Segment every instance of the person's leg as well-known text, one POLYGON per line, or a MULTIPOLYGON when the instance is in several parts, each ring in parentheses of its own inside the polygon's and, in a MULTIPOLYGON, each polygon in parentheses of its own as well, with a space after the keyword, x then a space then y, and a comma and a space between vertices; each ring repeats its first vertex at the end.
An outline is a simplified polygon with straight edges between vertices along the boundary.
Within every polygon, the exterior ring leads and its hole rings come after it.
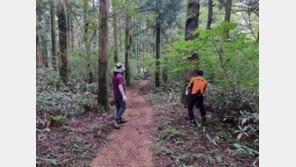
POLYGON ((119 129, 121 127, 118 125, 118 121, 115 119, 118 117, 120 108, 120 98, 115 98, 116 110, 116 116, 114 120, 112 120, 112 123, 111 121, 113 127, 116 129, 119 129))
POLYGON ((120 100, 117 98, 115 98, 116 110, 116 115, 117 115, 120 108, 120 100))
POLYGON ((202 119, 203 122, 207 121, 206 120, 206 113, 204 107, 203 101, 203 97, 201 94, 198 99, 199 106, 202 119))
POLYGON ((192 93, 189 97, 188 106, 188 110, 189 118, 191 122, 196 122, 194 117, 193 110, 194 105, 196 98, 195 100, 195 95, 192 95, 192 93))
POLYGON ((122 115, 126 109, 126 104, 121 97, 120 99, 119 97, 119 101, 120 107, 117 114, 115 119, 117 122, 121 120, 122 118, 121 117, 122 115))

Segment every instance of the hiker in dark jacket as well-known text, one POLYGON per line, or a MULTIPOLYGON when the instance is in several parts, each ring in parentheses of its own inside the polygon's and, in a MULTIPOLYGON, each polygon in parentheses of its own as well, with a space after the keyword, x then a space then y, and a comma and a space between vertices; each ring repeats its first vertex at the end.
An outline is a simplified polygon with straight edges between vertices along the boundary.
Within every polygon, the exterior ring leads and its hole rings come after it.
POLYGON ((203 71, 201 70, 200 69, 197 73, 197 77, 192 77, 189 84, 187 85, 186 90, 186 95, 189 95, 188 106, 188 110, 190 122, 191 122, 196 125, 197 124, 193 113, 193 108, 195 103, 197 102, 199 105, 200 110, 202 118, 203 124, 206 120, 206 113, 204 107, 203 100, 203 96, 205 91, 207 87, 207 82, 203 77, 203 71), (191 87, 193 91, 189 92, 189 90, 191 87))
POLYGON ((120 128, 119 124, 127 122, 126 120, 122 119, 122 116, 124 112, 126 109, 126 103, 127 99, 125 91, 125 80, 123 76, 125 71, 125 68, 124 68, 122 63, 117 63, 115 68, 113 68, 113 72, 114 74, 112 78, 113 84, 114 89, 113 90, 116 106, 116 115, 115 119, 111 122, 113 127, 116 129, 118 129, 120 128))

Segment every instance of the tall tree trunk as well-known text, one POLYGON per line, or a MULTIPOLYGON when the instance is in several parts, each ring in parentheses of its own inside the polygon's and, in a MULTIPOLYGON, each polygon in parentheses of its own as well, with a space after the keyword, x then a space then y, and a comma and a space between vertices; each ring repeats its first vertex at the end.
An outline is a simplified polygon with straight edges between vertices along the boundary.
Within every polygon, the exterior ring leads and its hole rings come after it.
POLYGON ((211 29, 211 26, 213 14, 213 0, 208 0, 208 16, 206 29, 211 29))
MULTIPOLYGON (((232 0, 226 0, 225 9, 225 20, 226 22, 230 22, 231 18, 231 14, 232 0)), ((229 37, 229 30, 225 30, 227 40, 229 37)))
POLYGON ((61 63, 59 73, 60 71, 60 76, 63 82, 67 85, 68 83, 68 75, 67 62, 68 64, 67 55, 67 30, 66 23, 65 6, 63 0, 59 0, 58 5, 58 18, 59 36, 59 41, 60 53, 61 63))
POLYGON ((257 37, 256 42, 259 42, 259 31, 258 29, 258 33, 257 37))
POLYGON ((130 17, 127 13, 126 15, 125 22, 125 65, 126 71, 125 73, 126 85, 129 86, 131 85, 130 80, 130 75, 129 64, 130 48, 130 26, 129 28, 130 17))
MULTIPOLYGON (((231 16, 231 12, 232 0, 226 0, 225 9, 225 20, 223 21, 228 22, 230 23, 231 16)), ((222 47, 221 46, 219 53, 219 61, 222 69, 223 69, 225 76, 228 79, 229 78, 228 75, 224 62, 223 55, 224 52, 222 47)), ((229 38, 229 30, 226 29, 224 30, 225 34, 225 42, 227 42, 229 38)))
POLYGON ((46 38, 45 36, 41 36, 42 38, 42 57, 44 61, 44 64, 45 68, 48 68, 49 66, 48 54, 48 50, 46 38))
POLYGON ((73 24, 73 20, 71 20, 71 26, 70 24, 71 32, 71 47, 73 53, 74 50, 74 37, 73 24))
MULTIPOLYGON (((70 48, 70 19, 71 21, 70 14, 70 5, 69 7, 70 3, 69 5, 70 1, 69 0, 65 0, 66 2, 66 16, 67 14, 66 18, 67 22, 66 20, 67 24, 67 48, 70 48)), ((67 55, 68 53, 68 57, 70 53, 68 49, 67 55)))
POLYGON ((89 41, 88 36, 89 38, 89 33, 88 29, 89 31, 88 25, 89 27, 89 22, 87 16, 88 4, 88 0, 84 0, 84 39, 85 47, 87 55, 87 68, 88 78, 88 82, 91 83, 93 82, 93 75, 90 68, 90 62, 91 50, 89 41))
POLYGON ((76 47, 79 48, 80 44, 80 37, 78 29, 78 25, 79 26, 77 22, 75 22, 75 28, 76 42, 76 47))
POLYGON ((39 35, 38 30, 38 16, 36 11, 36 56, 37 66, 43 68, 44 68, 43 60, 42 55, 42 51, 40 45, 39 35))
POLYGON ((113 21, 113 29, 114 45, 114 49, 113 47, 114 51, 114 62, 117 63, 118 61, 118 32, 117 28, 118 30, 117 23, 117 16, 114 12, 113 21))
POLYGON ((52 0, 50 0, 50 5, 51 21, 51 32, 52 48, 52 66, 55 71, 56 71, 56 57, 57 53, 56 38, 56 31, 55 26, 56 28, 55 16, 55 12, 54 1, 52 0))
POLYGON ((107 0, 100 0, 100 12, 99 17, 100 22, 99 27, 99 60, 98 79, 98 86, 99 84, 98 91, 98 103, 105 111, 109 110, 108 97, 108 84, 107 80, 108 75, 107 71, 108 67, 108 62, 107 58, 108 54, 108 19, 107 0))
POLYGON ((155 46, 156 48, 156 56, 155 67, 156 65, 155 74, 155 87, 159 87, 160 85, 160 64, 159 60, 160 56, 160 31, 161 27, 160 18, 159 6, 161 5, 160 2, 162 1, 158 0, 156 2, 156 11, 157 15, 156 22, 156 30, 155 28, 156 36, 155 46))
MULTIPOLYGON (((187 3, 186 15, 185 32, 185 40, 192 40, 198 37, 197 35, 193 35, 191 34, 194 30, 198 29, 199 13, 200 7, 199 0, 188 0, 187 3)), ((185 89, 190 80, 199 68, 198 65, 199 58, 198 49, 196 49, 192 54, 192 56, 188 58, 187 58, 186 62, 187 60, 191 66, 196 60, 197 62, 197 64, 195 68, 194 69, 190 68, 188 69, 184 69, 184 79, 183 88, 181 92, 181 102, 186 105, 188 100, 188 96, 185 95, 185 89)))
MULTIPOLYGON (((167 82, 168 76, 167 63, 166 62, 162 63, 164 64, 163 69, 163 83, 166 84, 167 82)), ((166 40, 166 43, 169 45, 171 45, 171 40, 169 36, 168 36, 166 40)), ((167 46, 165 53, 168 53, 168 48, 167 46)), ((164 61, 167 61, 167 59, 166 57, 164 61)))

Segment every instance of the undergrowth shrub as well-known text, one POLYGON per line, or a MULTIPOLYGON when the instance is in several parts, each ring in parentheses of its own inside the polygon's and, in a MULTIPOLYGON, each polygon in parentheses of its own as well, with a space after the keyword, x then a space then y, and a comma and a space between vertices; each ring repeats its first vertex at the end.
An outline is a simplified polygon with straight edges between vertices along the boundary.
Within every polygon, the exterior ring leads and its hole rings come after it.
MULTIPOLYGON (((37 116, 43 119, 47 119, 49 120, 57 118, 62 118, 68 117, 73 115, 83 113, 85 110, 86 105, 89 109, 93 107, 96 100, 97 83, 86 83, 83 79, 79 78, 74 78, 70 77, 69 84, 68 86, 64 85, 62 81, 59 78, 58 72, 54 71, 51 69, 37 69, 36 76, 36 87, 37 91, 36 96, 36 108, 37 116)), ((63 119, 58 120, 63 121, 63 119)))

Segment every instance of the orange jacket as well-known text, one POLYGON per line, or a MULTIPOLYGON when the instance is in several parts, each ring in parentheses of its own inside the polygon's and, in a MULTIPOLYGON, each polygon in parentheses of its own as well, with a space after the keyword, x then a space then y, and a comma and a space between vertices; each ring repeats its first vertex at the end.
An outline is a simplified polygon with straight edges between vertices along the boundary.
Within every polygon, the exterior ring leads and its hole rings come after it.
POLYGON ((195 77, 192 77, 190 81, 190 84, 193 84, 192 90, 192 94, 195 94, 199 92, 203 95, 205 90, 207 87, 207 82, 203 77, 199 76, 195 77))

